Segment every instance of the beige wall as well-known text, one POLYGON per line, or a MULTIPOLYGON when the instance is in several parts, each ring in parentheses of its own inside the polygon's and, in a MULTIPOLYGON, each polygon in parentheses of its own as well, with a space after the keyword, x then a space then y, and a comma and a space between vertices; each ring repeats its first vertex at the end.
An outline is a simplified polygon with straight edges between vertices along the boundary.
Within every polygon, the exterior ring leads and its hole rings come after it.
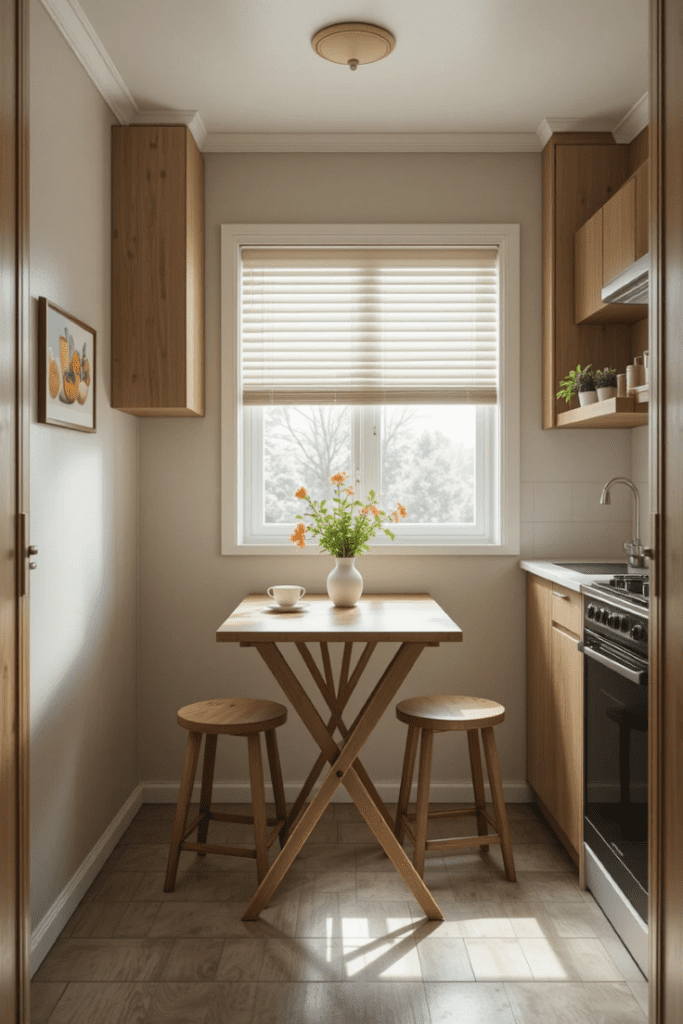
POLYGON ((31 576, 31 705, 32 913, 34 929, 137 785, 136 659, 137 655, 137 423, 133 418, 111 410, 109 403, 110 377, 110 112, 38 0, 31 3, 31 278, 33 338, 37 333, 37 296, 44 295, 94 328, 97 333, 97 432, 93 435, 36 423, 37 376, 34 359, 31 440, 31 540, 39 546, 38 568, 31 576))
MULTIPOLYGON (((214 643, 215 629, 246 593, 261 590, 285 577, 321 592, 332 561, 286 557, 226 557, 220 555, 219 226, 225 222, 517 222, 521 224, 521 273, 523 553, 530 555, 614 556, 620 553, 622 522, 629 517, 628 504, 618 496, 608 512, 597 506, 601 486, 612 475, 630 473, 630 441, 627 431, 541 431, 541 160, 536 154, 396 155, 206 155, 206 214, 207 416, 201 420, 148 420, 140 427, 141 545, 141 610, 140 779, 160 784, 157 794, 172 796, 179 776, 185 736, 175 723, 175 710, 183 703, 216 695, 256 695, 279 699, 281 695, 253 650, 214 643)), ((464 629, 463 645, 427 650, 404 686, 402 695, 455 690, 501 699, 509 711, 498 734, 503 772, 511 794, 521 794, 525 771, 525 581, 514 557, 363 557, 367 591, 429 591, 464 629)), ((387 795, 395 792, 405 731, 388 713, 366 748, 365 765, 387 795)), ((293 714, 281 734, 283 772, 289 784, 303 780, 316 750, 293 714)), ((467 758, 459 743, 437 743, 434 776, 443 796, 468 775, 467 758)), ((222 793, 247 797, 246 745, 233 741, 221 745, 216 779, 240 785, 222 793)))

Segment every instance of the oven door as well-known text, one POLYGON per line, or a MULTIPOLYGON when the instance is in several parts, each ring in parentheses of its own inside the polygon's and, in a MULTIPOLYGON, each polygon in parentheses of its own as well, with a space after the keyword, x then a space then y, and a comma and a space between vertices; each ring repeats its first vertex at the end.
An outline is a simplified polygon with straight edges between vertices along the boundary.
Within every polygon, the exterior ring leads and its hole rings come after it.
POLYGON ((584 652, 585 712, 584 840, 643 919, 647 921, 648 773, 648 687, 647 662, 586 629, 580 649, 584 652))

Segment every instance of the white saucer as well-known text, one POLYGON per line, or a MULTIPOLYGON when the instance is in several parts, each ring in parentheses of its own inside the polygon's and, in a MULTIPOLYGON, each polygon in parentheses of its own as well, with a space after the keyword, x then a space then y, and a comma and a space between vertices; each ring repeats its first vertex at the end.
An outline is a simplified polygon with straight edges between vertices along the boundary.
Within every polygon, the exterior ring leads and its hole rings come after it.
POLYGON ((294 606, 282 606, 273 601, 265 606, 265 610, 281 613, 291 613, 304 610, 305 606, 309 603, 300 599, 294 606))

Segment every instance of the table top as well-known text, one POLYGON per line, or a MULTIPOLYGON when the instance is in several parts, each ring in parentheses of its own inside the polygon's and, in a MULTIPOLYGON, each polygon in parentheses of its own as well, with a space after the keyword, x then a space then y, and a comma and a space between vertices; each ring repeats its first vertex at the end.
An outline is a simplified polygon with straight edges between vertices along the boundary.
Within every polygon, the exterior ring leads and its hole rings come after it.
POLYGON ((294 610, 283 611, 265 594, 251 594, 244 599, 217 631, 216 638, 219 642, 263 643, 268 642, 366 642, 373 641, 426 643, 459 642, 464 638, 461 629, 429 594, 364 594, 357 605, 351 608, 335 607, 326 594, 307 594, 294 610))

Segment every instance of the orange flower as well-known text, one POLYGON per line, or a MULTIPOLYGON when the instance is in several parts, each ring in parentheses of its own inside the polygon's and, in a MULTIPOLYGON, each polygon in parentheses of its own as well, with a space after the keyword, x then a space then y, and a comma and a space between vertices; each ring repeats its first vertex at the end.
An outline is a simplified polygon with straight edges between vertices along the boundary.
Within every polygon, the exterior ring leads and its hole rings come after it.
POLYGON ((354 493, 355 493, 353 488, 345 488, 347 495, 354 495, 354 493))
POLYGON ((306 487, 302 486, 295 492, 295 497, 299 499, 303 499, 307 498, 306 487))
POLYGON ((381 514, 380 510, 379 510, 374 504, 370 506, 370 510, 376 518, 380 516, 381 514))
POLYGON ((333 483, 341 485, 344 484, 349 475, 348 472, 338 472, 331 476, 330 480, 333 483))
POLYGON ((397 508, 399 515, 400 513, 401 518, 406 518, 407 514, 406 508, 399 502, 398 504, 397 502, 397 508))
POLYGON ((290 537, 291 541, 301 548, 305 547, 305 542, 304 538, 306 531, 306 525, 300 522, 295 528, 293 533, 290 537))
POLYGON ((395 511, 391 514, 391 518, 394 523, 398 523, 399 521, 399 515, 397 511, 395 511))
POLYGON ((360 514, 365 515, 367 515, 370 510, 370 508, 366 506, 367 507, 364 507, 360 510, 360 514))

